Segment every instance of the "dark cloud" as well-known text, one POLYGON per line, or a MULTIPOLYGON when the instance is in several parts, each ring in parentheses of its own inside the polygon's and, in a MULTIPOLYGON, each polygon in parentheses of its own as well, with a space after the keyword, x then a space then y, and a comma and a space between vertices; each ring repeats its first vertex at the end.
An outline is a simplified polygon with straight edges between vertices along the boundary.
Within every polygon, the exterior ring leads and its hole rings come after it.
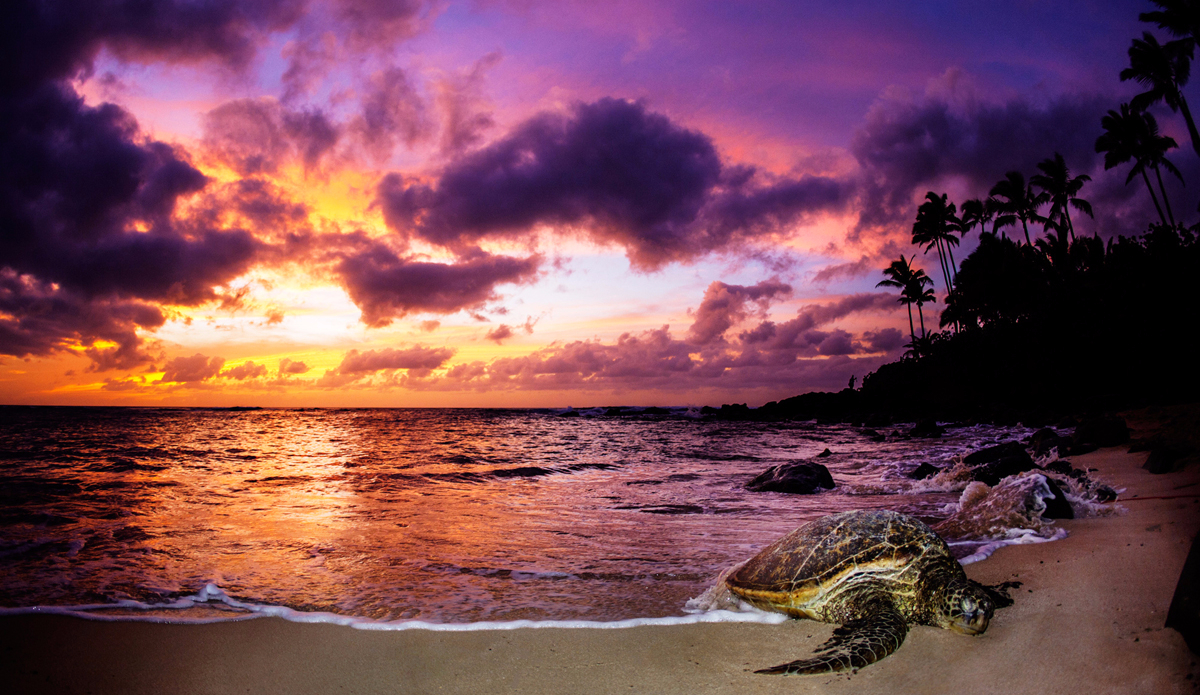
POLYGON ((688 332, 688 339, 698 345, 706 345, 722 338, 729 328, 747 318, 747 303, 756 303, 761 311, 766 309, 772 299, 785 297, 791 293, 792 286, 773 280, 766 280, 751 286, 730 285, 717 281, 710 284, 699 307, 694 313, 694 321, 688 332))
POLYGON ((1007 171, 1014 170, 1030 175, 1037 172, 1036 164, 1060 151, 1073 170, 1079 173, 1094 171, 1100 161, 1093 146, 1101 131, 1099 121, 1116 97, 1110 94, 1063 94, 1037 103, 1020 97, 1002 101, 990 100, 976 91, 967 76, 952 70, 935 82, 925 94, 917 96, 892 89, 873 105, 853 138, 851 149, 861 168, 860 217, 857 233, 876 226, 895 229, 915 214, 914 196, 934 187, 944 187, 952 179, 961 179, 974 196, 986 197, 987 192, 1007 171))
POLYGON ((111 103, 88 107, 67 80, 91 69, 91 60, 102 47, 125 60, 187 62, 214 60, 232 67, 245 65, 266 33, 290 25, 303 5, 296 2, 143 2, 120 0, 96 3, 12 1, 0 8, 0 47, 6 67, 0 77, 0 230, 0 271, 5 279, 6 314, 0 352, 34 354, 82 346, 96 369, 127 368, 150 359, 137 332, 162 326, 163 314, 153 303, 195 304, 215 298, 214 290, 252 265, 262 245, 246 230, 224 229, 176 220, 178 202, 203 190, 209 182, 178 148, 144 137, 132 115, 111 103))
POLYGON ((636 268, 652 269, 674 261, 684 261, 771 233, 803 216, 843 205, 850 191, 846 185, 830 178, 807 176, 796 180, 773 178, 746 167, 725 168, 708 136, 680 127, 663 116, 649 112, 642 103, 606 98, 590 104, 579 104, 567 115, 543 113, 521 124, 503 138, 453 160, 432 184, 392 173, 381 182, 378 193, 387 223, 395 231, 450 248, 471 247, 483 238, 520 238, 541 225, 551 225, 561 232, 582 231, 594 241, 621 245, 636 268))
POLYGON ((90 301, 64 289, 27 275, 21 276, 9 268, 0 268, 0 354, 20 357, 45 355, 77 345, 89 346, 86 352, 93 361, 95 370, 130 368, 154 358, 144 350, 137 333, 138 329, 154 330, 164 324, 166 318, 158 307, 137 300, 104 299, 90 301), (99 347, 95 343, 112 343, 111 347, 99 347))
POLYGON ((194 356, 186 357, 178 357, 171 360, 165 365, 163 377, 158 381, 163 382, 175 382, 179 383, 198 382, 217 377, 225 361, 223 357, 208 357, 197 352, 194 356))
POLYGON ((103 46, 122 59, 139 62, 165 61, 178 63, 215 60, 237 69, 248 64, 269 32, 285 29, 298 20, 308 0, 204 0, 199 2, 187 0, 105 0, 100 3, 89 0, 8 0, 0 6, 0 58, 5 66, 0 82, 6 88, 27 89, 51 80, 68 78, 85 69, 103 46))
POLYGON ((124 326, 121 355, 115 359, 103 349, 89 352, 101 367, 126 365, 139 354, 134 327, 150 328, 162 325, 161 312, 151 319, 129 319, 132 309, 145 315, 147 302, 194 304, 214 298, 213 286, 223 284, 248 268, 261 246, 248 232, 181 224, 172 218, 178 201, 204 188, 208 182, 175 147, 142 138, 131 115, 110 103, 90 108, 68 86, 50 83, 28 94, 6 94, 0 113, 0 220, 0 267, 12 277, 26 278, 22 297, 30 292, 53 295, 54 321, 45 321, 44 305, 16 302, 19 309, 10 313, 17 324, 38 325, 39 344, 64 346, 72 341, 106 339, 94 327, 102 323, 96 312, 114 311, 111 322, 124 326), (83 322, 76 326, 69 325, 70 315, 83 322), (44 332, 57 325, 57 338, 44 332))
POLYGON ((391 249, 381 243, 372 243, 344 257, 336 264, 336 270, 353 301, 362 312, 362 322, 375 327, 388 325, 393 319, 417 312, 444 314, 479 307, 498 296, 495 289, 498 284, 527 282, 536 278, 541 259, 537 256, 522 258, 493 255, 478 251, 461 257, 453 264, 432 262, 400 257, 391 249))

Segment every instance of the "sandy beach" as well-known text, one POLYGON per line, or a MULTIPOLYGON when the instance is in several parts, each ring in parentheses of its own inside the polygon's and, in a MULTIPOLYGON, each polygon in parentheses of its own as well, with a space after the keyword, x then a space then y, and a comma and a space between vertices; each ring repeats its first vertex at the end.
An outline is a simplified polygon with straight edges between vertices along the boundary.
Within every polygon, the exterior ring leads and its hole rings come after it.
MULTIPOLYGON (((1058 522, 1071 534, 1060 542, 1002 548, 988 560, 967 566, 968 575, 982 582, 1021 581, 1013 606, 998 612, 985 636, 972 638, 928 627, 915 627, 897 654, 855 674, 818 677, 777 677, 752 674, 752 670, 800 658, 827 638, 832 626, 794 620, 782 625, 716 624, 618 629, 533 629, 450 633, 425 631, 373 632, 337 626, 298 624, 268 617, 213 626, 99 622, 59 616, 12 616, 0 618, 0 665, 6 692, 23 693, 620 693, 1188 693, 1200 690, 1200 667, 1178 632, 1164 628, 1164 620, 1190 545, 1200 526, 1200 466, 1193 461, 1180 471, 1155 476, 1140 468, 1148 455, 1115 447, 1070 459, 1119 490, 1125 514, 1058 522)), ((1146 435, 1162 413, 1127 413, 1135 436, 1146 435)))

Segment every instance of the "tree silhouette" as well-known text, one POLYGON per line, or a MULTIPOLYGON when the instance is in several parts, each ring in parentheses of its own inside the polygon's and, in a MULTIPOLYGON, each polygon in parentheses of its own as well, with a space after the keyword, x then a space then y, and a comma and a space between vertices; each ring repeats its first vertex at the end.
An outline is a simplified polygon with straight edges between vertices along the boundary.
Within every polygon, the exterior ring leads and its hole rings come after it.
POLYGON ((1150 0, 1163 10, 1138 14, 1140 21, 1157 24, 1159 28, 1167 30, 1173 35, 1183 40, 1191 42, 1194 47, 1197 38, 1200 34, 1200 4, 1196 3, 1191 0, 1150 0))
POLYGON ((1133 98, 1130 103, 1133 110, 1143 111, 1153 104, 1163 102, 1174 112, 1181 112, 1186 122, 1194 150, 1200 156, 1200 136, 1181 90, 1186 84, 1190 75, 1190 62, 1193 55, 1194 41, 1187 39, 1160 44, 1152 34, 1145 32, 1142 40, 1134 39, 1128 53, 1131 66, 1121 71, 1120 76, 1121 81, 1132 79, 1149 89, 1133 98))
POLYGON ((933 280, 927 276, 923 270, 918 269, 913 272, 912 280, 905 290, 909 295, 911 302, 917 304, 922 332, 922 340, 928 339, 928 335, 923 322, 923 303, 936 303, 936 297, 933 290, 933 280))
POLYGON ((1159 135, 1157 122, 1150 113, 1133 111, 1128 104, 1121 104, 1119 111, 1109 110, 1106 116, 1102 118, 1101 124, 1105 131, 1096 141, 1095 148, 1098 153, 1104 153, 1105 170, 1132 160, 1136 161, 1126 180, 1127 185, 1136 175, 1141 174, 1163 223, 1174 226, 1175 222, 1161 176, 1160 165, 1183 181, 1181 173, 1165 156, 1166 151, 1179 146, 1171 137, 1159 135), (1155 172, 1167 211, 1165 216, 1146 172, 1147 165, 1155 172))
POLYGON ((926 254, 930 248, 936 247, 948 294, 953 291, 953 272, 954 264, 951 248, 960 242, 953 232, 962 230, 962 222, 956 215, 956 206, 949 202, 946 194, 938 195, 931 191, 926 193, 926 202, 919 207, 916 220, 913 226, 912 242, 919 246, 924 245, 926 254))
POLYGON ((963 202, 960 209, 961 213, 960 218, 962 225, 961 233, 964 237, 976 224, 980 227, 981 232, 986 231, 986 224, 994 218, 996 213, 993 199, 988 198, 983 200, 974 197, 963 202))
POLYGON ((886 278, 878 283, 875 287, 898 287, 901 291, 898 301, 907 307, 910 326, 910 336, 912 344, 916 344, 915 330, 912 317, 911 307, 913 300, 910 296, 908 290, 913 281, 914 274, 909 260, 902 255, 897 261, 893 261, 883 272, 886 278))
POLYGON ((1014 224, 1019 220, 1022 224, 1027 245, 1032 245, 1028 230, 1028 221, 1039 222, 1044 221, 1036 212, 1050 198, 1044 194, 1034 195, 1031 185, 1027 185, 1022 173, 1010 170, 1003 179, 993 186, 989 193, 992 198, 996 216, 993 232, 1014 224))
POLYGON ((1044 160, 1036 166, 1044 173, 1031 177, 1030 183, 1042 189, 1051 205, 1045 222, 1047 230, 1054 228, 1064 241, 1067 233, 1074 239, 1075 235, 1069 211, 1071 207, 1094 218, 1090 202, 1077 197, 1084 183, 1092 180, 1086 175, 1080 175, 1072 178, 1062 155, 1056 152, 1053 158, 1044 160))

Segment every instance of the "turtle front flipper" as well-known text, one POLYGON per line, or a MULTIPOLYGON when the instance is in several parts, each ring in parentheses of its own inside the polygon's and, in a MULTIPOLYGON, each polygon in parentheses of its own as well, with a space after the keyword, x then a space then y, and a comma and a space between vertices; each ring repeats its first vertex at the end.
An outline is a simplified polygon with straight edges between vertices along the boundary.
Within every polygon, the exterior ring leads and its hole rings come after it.
POLYGON ((900 647, 909 629, 905 618, 893 608, 887 607, 856 620, 851 621, 835 629, 833 636, 816 650, 818 655, 811 658, 795 661, 770 668, 755 671, 755 673, 793 675, 832 673, 862 668, 887 656, 900 647))

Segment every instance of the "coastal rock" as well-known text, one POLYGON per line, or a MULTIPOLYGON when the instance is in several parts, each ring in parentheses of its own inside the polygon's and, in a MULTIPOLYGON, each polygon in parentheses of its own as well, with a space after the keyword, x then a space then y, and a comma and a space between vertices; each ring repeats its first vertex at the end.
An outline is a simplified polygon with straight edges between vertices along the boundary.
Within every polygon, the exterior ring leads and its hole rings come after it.
POLYGON ((1046 507, 1042 513, 1042 517, 1048 519, 1071 519, 1075 518, 1074 512, 1069 502, 1065 496, 1060 486, 1050 477, 1044 475, 1048 489, 1053 493, 1053 497, 1044 500, 1046 507))
POLYGON ((923 480, 936 475, 941 471, 941 469, 926 462, 921 464, 914 470, 907 474, 907 477, 914 480, 923 480))
POLYGON ((1076 428, 1072 439, 1074 445, 1090 444, 1099 447, 1117 446, 1129 441, 1129 429, 1123 417, 1115 416, 1101 416, 1086 418, 1076 428))
POLYGON ((967 466, 972 467, 997 461, 1006 457, 1021 456, 1029 457, 1024 446, 1017 441, 1003 443, 975 451, 964 457, 963 462, 967 466))
POLYGON ((826 448, 819 454, 817 454, 816 458, 824 458, 832 456, 833 452, 828 448, 826 448))
POLYGON ((963 464, 970 468, 972 478, 993 487, 1004 478, 1038 468, 1024 446, 1015 441, 1003 443, 974 452, 964 457, 963 464))
POLYGON ((927 419, 919 422, 906 433, 911 437, 922 438, 939 438, 943 436, 945 429, 937 424, 935 420, 931 419, 927 419))
POLYGON ((998 484, 1001 480, 1027 471, 1040 469, 1026 452, 1023 456, 1007 456, 998 460, 972 468, 971 475, 974 480, 993 486, 998 484))
POLYGON ((1180 632, 1193 654, 1200 654, 1200 534, 1194 539, 1180 575, 1166 618, 1165 627, 1172 628, 1180 632))
POLYGON ((1060 454, 1066 454, 1072 441, 1070 437, 1063 436, 1053 429, 1049 428, 1041 428, 1030 437, 1029 446, 1035 456, 1043 457, 1049 454, 1051 450, 1057 448, 1060 454))
POLYGON ((824 489, 833 489, 835 484, 827 468, 820 464, 809 462, 795 462, 777 465, 765 471, 746 484, 746 489, 753 491, 770 491, 797 494, 812 494, 824 489))
POLYGON ((1183 457, 1184 453, 1178 449, 1165 446, 1160 446, 1152 449, 1146 461, 1142 467, 1146 470, 1153 474, 1162 474, 1171 472, 1175 470, 1177 462, 1183 457))
POLYGON ((1045 476, 1038 473, 1022 476, 1012 477, 993 487, 980 482, 970 482, 960 498, 959 507, 950 517, 932 527, 942 536, 957 538, 1002 538, 1008 536, 1011 529, 1026 529, 1047 537, 1051 534, 1051 523, 1046 518, 1047 502, 1056 496, 1045 476))

